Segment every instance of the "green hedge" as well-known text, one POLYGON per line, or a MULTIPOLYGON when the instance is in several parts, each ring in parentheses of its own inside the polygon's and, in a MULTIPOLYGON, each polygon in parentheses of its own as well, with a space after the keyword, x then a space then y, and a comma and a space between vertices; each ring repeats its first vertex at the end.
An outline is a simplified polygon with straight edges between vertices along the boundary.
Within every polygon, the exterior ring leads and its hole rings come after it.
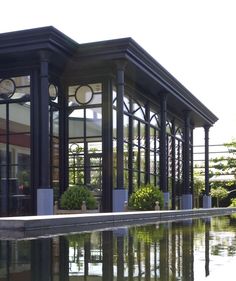
POLYGON ((163 193, 159 188, 149 184, 150 185, 143 185, 132 194, 129 199, 129 207, 136 210, 153 210, 155 209, 156 201, 160 202, 159 203, 160 208, 163 209, 164 203, 164 198, 163 193))
POLYGON ((86 186, 71 186, 62 194, 60 202, 60 206, 62 209, 71 210, 77 210, 81 209, 82 202, 85 201, 87 209, 92 209, 96 208, 96 200, 93 195, 87 188, 86 186))

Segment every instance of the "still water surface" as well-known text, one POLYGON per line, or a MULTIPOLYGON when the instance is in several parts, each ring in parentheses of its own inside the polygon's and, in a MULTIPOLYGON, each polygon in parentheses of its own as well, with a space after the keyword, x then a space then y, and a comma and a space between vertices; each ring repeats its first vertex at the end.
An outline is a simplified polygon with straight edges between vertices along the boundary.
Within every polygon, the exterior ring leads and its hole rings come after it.
POLYGON ((163 281, 184 280, 188 281, 197 280, 201 281, 206 280, 236 280, 236 218, 232 216, 225 216, 216 218, 196 220, 188 220, 180 222, 164 223, 139 226, 132 226, 128 228, 120 228, 101 232, 81 233, 70 234, 66 236, 61 236, 27 240, 16 240, 12 241, 4 240, 0 241, 0 281, 100 281, 98 280, 109 281, 115 280, 120 281, 163 281))

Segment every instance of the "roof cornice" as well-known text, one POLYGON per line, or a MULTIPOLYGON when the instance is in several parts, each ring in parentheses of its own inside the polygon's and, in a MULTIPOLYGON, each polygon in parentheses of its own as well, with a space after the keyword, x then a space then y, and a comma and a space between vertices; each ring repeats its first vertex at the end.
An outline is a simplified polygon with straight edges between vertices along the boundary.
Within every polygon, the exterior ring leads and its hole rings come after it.
POLYGON ((65 55, 72 56, 77 49, 79 44, 58 30, 52 26, 31 29, 19 31, 16 31, 5 33, 0 34, 0 55, 6 54, 10 54, 13 52, 27 52, 45 49, 62 53, 65 55))
POLYGON ((206 106, 202 103, 172 75, 162 66, 145 50, 134 40, 129 37, 128 38, 124 38, 104 41, 91 43, 80 44, 78 54, 77 52, 77 57, 80 61, 83 60, 87 62, 94 59, 96 56, 96 60, 108 60, 125 59, 139 69, 148 75, 152 79, 159 83, 164 89, 176 98, 186 105, 187 108, 192 110, 198 114, 202 116, 202 118, 206 120, 206 123, 214 124, 218 119, 206 106))
POLYGON ((140 68, 155 79, 169 92, 186 104, 190 109, 195 111, 204 116, 204 118, 212 124, 214 123, 219 119, 201 102, 185 87, 172 75, 163 67, 148 53, 139 45, 133 40, 134 39, 129 38, 129 46, 127 50, 128 59, 133 62, 136 66, 140 68))

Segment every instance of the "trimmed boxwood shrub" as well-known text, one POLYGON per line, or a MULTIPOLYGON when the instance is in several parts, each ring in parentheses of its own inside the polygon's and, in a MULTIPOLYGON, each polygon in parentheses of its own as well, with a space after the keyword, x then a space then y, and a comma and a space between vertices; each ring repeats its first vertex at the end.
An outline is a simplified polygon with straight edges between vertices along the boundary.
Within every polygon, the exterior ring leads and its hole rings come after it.
POLYGON ((155 208, 156 201, 160 202, 159 203, 160 208, 163 209, 164 202, 164 198, 163 193, 159 188, 152 186, 154 185, 147 184, 149 185, 143 185, 132 194, 129 199, 129 207, 136 210, 154 210, 155 208))
POLYGON ((94 209, 96 206, 96 200, 93 195, 88 189, 86 186, 71 186, 62 194, 60 202, 60 206, 62 209, 71 210, 77 210, 81 209, 82 203, 84 201, 85 201, 87 209, 94 209))

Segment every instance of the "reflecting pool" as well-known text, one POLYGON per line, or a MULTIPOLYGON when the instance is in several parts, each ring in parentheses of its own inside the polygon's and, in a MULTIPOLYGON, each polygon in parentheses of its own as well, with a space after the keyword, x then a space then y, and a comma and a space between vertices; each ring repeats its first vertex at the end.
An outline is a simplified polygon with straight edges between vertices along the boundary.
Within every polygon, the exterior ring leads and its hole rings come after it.
POLYGON ((191 281, 196 280, 235 280, 236 260, 236 219, 233 215, 214 218, 200 219, 125 227, 97 232, 72 233, 66 236, 57 236, 24 240, 0 240, 0 281, 78 281, 82 280, 91 281, 110 281, 114 280, 121 281, 152 281, 160 280, 164 281, 181 280, 191 281))

